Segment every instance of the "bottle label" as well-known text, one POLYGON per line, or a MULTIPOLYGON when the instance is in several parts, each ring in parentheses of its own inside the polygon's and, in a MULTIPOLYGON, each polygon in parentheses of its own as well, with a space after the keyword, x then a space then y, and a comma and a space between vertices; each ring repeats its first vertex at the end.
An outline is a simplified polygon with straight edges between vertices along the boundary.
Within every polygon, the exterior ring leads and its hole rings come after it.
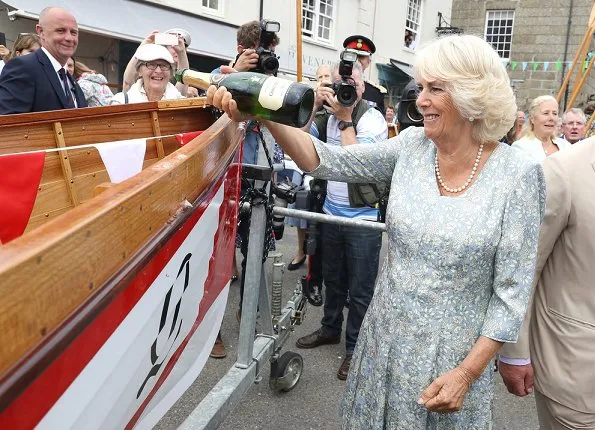
POLYGON ((261 106, 267 109, 275 111, 279 110, 283 106, 283 102, 288 91, 293 82, 288 80, 274 77, 269 77, 264 82, 259 94, 258 100, 261 106))

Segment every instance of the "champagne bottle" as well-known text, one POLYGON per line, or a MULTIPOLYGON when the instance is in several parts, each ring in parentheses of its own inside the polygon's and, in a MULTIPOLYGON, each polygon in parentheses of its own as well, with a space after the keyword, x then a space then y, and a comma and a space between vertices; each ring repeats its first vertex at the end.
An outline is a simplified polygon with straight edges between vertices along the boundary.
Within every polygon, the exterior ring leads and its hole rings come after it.
POLYGON ((226 87, 236 102, 240 111, 254 116, 258 119, 265 119, 296 127, 302 127, 307 124, 312 112, 314 103, 314 92, 308 85, 258 73, 248 72, 240 72, 228 74, 213 74, 198 72, 186 69, 181 69, 176 72, 176 80, 190 86, 205 90, 211 85, 226 87))

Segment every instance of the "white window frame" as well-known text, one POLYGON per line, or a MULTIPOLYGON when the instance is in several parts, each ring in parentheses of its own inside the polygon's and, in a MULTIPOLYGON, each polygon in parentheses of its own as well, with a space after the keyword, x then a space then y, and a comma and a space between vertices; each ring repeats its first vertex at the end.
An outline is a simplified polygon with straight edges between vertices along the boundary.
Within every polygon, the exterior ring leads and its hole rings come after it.
POLYGON ((336 11, 338 0, 302 0, 302 36, 307 40, 319 42, 325 44, 333 44, 334 36, 336 11), (321 28, 322 19, 327 19, 330 23, 328 29, 328 38, 325 38, 318 35, 321 28), (304 22, 308 14, 312 16, 312 30, 305 30, 304 22), (328 5, 330 2, 332 9, 332 14, 325 13, 325 14, 320 13, 321 5, 328 5), (313 3, 313 7, 309 8, 309 3, 313 3))
POLYGON ((209 3, 214 0, 202 0, 201 5, 202 11, 208 14, 219 16, 223 16, 224 14, 224 1, 226 0, 217 0, 218 5, 217 8, 209 7, 209 3), (205 7, 204 3, 206 1, 207 5, 205 7))
POLYGON ((493 10, 487 10, 486 13, 484 33, 484 39, 491 44, 503 61, 507 62, 510 61, 512 49, 512 44, 514 27, 515 11, 514 9, 497 9, 493 10), (499 24, 496 26, 492 23, 491 28, 488 24, 490 20, 493 21, 499 20, 499 24), (502 25, 502 20, 508 21, 508 20, 513 20, 510 26, 507 22, 502 25), (489 35, 487 30, 491 30, 489 35))
POLYGON ((410 31, 413 37, 413 47, 408 47, 405 45, 404 36, 403 39, 403 46, 407 49, 414 49, 420 41, 421 28, 423 9, 423 0, 408 0, 407 5, 405 27, 405 31, 410 31))

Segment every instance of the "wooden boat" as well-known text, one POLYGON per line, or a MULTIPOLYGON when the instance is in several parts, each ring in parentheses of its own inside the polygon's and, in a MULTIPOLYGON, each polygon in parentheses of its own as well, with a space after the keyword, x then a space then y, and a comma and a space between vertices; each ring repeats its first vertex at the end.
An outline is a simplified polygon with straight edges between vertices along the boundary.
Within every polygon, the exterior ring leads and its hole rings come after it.
POLYGON ((119 184, 111 184, 102 161, 94 147, 48 153, 31 218, 23 235, 0 248, 0 428, 148 428, 153 426, 201 372, 220 324, 227 296, 234 245, 239 187, 239 144, 244 132, 225 116, 216 119, 203 99, 198 99, 15 115, 0 117, 0 154, 71 147, 125 139, 148 138, 143 171, 119 184), (199 130, 205 131, 182 148, 174 134, 199 130))

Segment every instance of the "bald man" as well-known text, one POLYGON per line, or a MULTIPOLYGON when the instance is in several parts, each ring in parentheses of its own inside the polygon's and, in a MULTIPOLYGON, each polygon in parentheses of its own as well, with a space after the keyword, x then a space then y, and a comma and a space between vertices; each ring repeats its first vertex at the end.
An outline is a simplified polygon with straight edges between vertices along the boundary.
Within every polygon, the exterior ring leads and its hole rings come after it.
POLYGON ((0 76, 0 115, 67 109, 87 106, 82 90, 66 70, 66 65, 69 58, 74 55, 78 44, 78 25, 74 16, 67 10, 55 7, 47 7, 40 14, 36 30, 42 42, 42 48, 29 55, 17 57, 7 63, 0 76))

